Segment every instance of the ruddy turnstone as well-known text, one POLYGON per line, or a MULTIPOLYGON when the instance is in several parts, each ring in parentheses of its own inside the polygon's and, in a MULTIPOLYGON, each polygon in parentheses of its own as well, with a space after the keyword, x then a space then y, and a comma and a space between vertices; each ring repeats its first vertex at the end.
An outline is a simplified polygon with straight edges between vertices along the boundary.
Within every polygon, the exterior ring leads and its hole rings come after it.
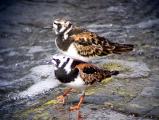
POLYGON ((57 19, 53 21, 53 26, 55 33, 57 36, 55 43, 58 49, 63 53, 67 55, 76 59, 79 59, 83 61, 87 61, 87 62, 94 58, 98 56, 103 56, 114 53, 117 54, 119 54, 125 52, 132 51, 133 49, 133 45, 129 44, 124 44, 114 43, 103 37, 99 36, 95 33, 79 27, 74 26, 70 21, 63 19, 57 19))
POLYGON ((68 57, 61 55, 57 55, 57 54, 53 56, 51 63, 53 63, 55 67, 55 75, 56 77, 60 82, 70 88, 64 92, 64 94, 58 97, 57 96, 58 101, 63 103, 65 102, 65 98, 70 91, 74 88, 74 89, 78 89, 82 90, 82 94, 80 98, 80 100, 78 104, 70 108, 71 111, 78 110, 80 107, 83 101, 85 94, 85 89, 89 86, 93 84, 96 84, 97 82, 101 82, 103 79, 111 77, 112 75, 116 75, 120 72, 116 71, 108 71, 100 68, 92 64, 90 64, 86 62, 78 60, 68 57))

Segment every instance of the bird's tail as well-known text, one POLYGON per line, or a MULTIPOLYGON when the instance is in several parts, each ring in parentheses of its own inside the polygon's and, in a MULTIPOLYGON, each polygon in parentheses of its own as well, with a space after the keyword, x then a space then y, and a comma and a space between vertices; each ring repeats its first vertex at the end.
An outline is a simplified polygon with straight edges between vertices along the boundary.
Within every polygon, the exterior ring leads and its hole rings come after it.
POLYGON ((120 54, 120 53, 132 51, 134 47, 134 45, 128 44, 121 44, 115 43, 111 43, 113 47, 114 46, 115 47, 112 52, 116 54, 120 54))
MULTIPOLYGON (((103 76, 104 75, 103 77, 105 78, 109 78, 113 75, 118 75, 119 73, 119 71, 114 71, 104 70, 103 76)), ((100 82, 105 79, 101 79, 97 81, 100 82)))
POLYGON ((111 71, 105 70, 106 75, 105 73, 106 77, 111 77, 113 75, 118 75, 119 73, 119 71, 111 71))
POLYGON ((113 75, 118 75, 119 73, 119 71, 110 71, 110 74, 113 75))

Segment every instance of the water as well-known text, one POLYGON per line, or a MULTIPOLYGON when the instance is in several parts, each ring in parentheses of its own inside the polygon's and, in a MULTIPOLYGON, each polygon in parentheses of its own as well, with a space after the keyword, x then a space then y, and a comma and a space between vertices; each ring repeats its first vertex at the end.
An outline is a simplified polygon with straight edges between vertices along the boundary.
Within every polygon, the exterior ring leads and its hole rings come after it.
MULTIPOLYGON (((23 109, 28 106, 26 105, 27 101, 34 99, 34 104, 38 101, 37 98, 42 98, 48 95, 44 92, 52 93, 49 90, 57 86, 58 84, 54 78, 53 73, 50 72, 53 68, 47 65, 45 61, 49 60, 53 54, 58 53, 54 44, 55 35, 50 28, 53 19, 60 17, 68 18, 77 25, 82 26, 107 38, 116 42, 125 43, 130 43, 136 46, 135 51, 127 55, 122 55, 123 60, 130 56, 135 60, 144 62, 157 73, 158 69, 159 49, 159 12, 158 8, 159 2, 156 0, 147 0, 143 1, 137 0, 90 0, 86 1, 76 0, 66 0, 68 1, 60 0, 24 0, 20 1, 16 0, 6 1, 3 0, 0 5, 0 100, 1 98, 0 107, 0 114, 3 119, 8 118, 12 113, 18 109, 23 109), (42 73, 48 71, 46 75, 42 73)), ((118 55, 116 58, 121 59, 118 55)))

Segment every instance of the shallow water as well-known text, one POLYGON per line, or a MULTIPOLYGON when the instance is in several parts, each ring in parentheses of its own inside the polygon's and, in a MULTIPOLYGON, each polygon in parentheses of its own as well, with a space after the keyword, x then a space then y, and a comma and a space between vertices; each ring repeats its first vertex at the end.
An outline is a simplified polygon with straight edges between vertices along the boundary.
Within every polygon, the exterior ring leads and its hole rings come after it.
MULTIPOLYGON (((6 1, 3 0, 0 5, 0 100, 0 116, 3 120, 9 118, 17 110, 26 108, 34 104, 39 104, 38 98, 44 98, 50 94, 58 83, 50 80, 55 77, 53 76, 49 79, 49 73, 42 75, 43 71, 47 71, 45 68, 46 62, 50 59, 52 54, 58 53, 54 44, 55 35, 50 28, 53 19, 60 17, 68 18, 77 25, 82 26, 107 38, 115 42, 126 43, 130 43, 135 45, 135 49, 133 52, 119 56, 118 55, 110 56, 107 58, 116 59, 128 60, 128 59, 140 62, 144 62, 153 72, 149 82, 151 84, 155 84, 154 86, 158 88, 159 86, 153 82, 159 71, 159 31, 159 12, 158 8, 159 2, 156 0, 146 0, 143 2, 139 0, 93 0, 89 1, 71 0, 63 1, 65 0, 24 0, 20 1, 16 0, 6 1)), ((158 83, 158 79, 154 82, 158 83)))

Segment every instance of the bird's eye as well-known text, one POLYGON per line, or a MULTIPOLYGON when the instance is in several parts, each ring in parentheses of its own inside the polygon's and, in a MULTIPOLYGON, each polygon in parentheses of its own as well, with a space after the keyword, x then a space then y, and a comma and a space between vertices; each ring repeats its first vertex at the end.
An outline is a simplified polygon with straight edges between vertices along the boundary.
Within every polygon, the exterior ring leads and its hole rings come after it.
POLYGON ((59 23, 54 22, 54 24, 58 25, 57 24, 59 23))
POLYGON ((61 24, 54 22, 55 25, 60 26, 61 26, 61 24))
POLYGON ((57 24, 58 27, 61 27, 61 24, 57 24))
POLYGON ((58 26, 56 27, 60 29, 61 29, 61 24, 57 23, 53 23, 58 26))

